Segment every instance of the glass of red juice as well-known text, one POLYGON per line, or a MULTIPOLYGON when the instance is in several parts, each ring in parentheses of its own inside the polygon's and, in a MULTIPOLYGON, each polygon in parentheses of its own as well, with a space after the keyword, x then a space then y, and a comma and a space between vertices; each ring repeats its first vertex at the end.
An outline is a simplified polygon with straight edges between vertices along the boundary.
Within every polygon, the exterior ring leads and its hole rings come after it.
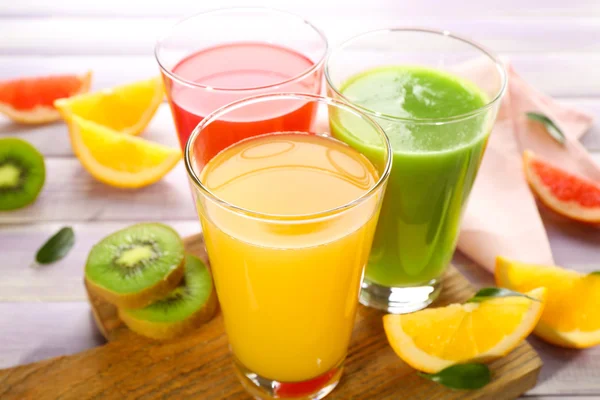
MULTIPOLYGON (((236 100, 267 93, 294 92, 316 94, 321 92, 323 67, 328 48, 326 37, 319 29, 299 16, 266 8, 228 8, 201 13, 187 18, 174 25, 156 44, 155 55, 161 71, 182 151, 192 131, 204 117, 213 111, 236 100)), ((315 118, 315 102, 307 102, 294 107, 268 108, 257 106, 249 108, 246 113, 236 113, 235 117, 212 125, 203 153, 208 159, 213 157, 217 151, 239 141, 239 136, 248 137, 266 132, 289 131, 290 127, 308 129, 315 118)))

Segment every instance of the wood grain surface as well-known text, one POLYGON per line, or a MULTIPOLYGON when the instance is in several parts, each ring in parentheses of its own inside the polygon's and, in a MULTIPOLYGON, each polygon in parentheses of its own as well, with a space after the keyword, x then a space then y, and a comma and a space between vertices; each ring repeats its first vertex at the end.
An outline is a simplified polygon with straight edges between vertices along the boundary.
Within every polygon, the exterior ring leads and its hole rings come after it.
MULTIPOLYGON (((116 308, 90 293, 91 309, 100 331, 109 340, 109 344, 71 356, 61 357, 0 371, 0 396, 3 400, 88 399, 161 399, 166 398, 189 399, 249 399, 233 372, 226 338, 220 313, 193 335, 161 343, 145 339, 129 331, 119 320, 116 308)), ((471 400, 514 399, 535 385, 542 363, 534 350, 525 342, 507 356, 492 363, 493 382, 479 391, 453 391, 420 377, 396 356, 388 344, 382 326, 382 312, 360 306, 342 380, 329 399, 420 399, 471 400)), ((451 266, 445 277, 443 291, 437 306, 467 300, 475 292, 466 279, 451 266)), ((186 239, 186 249, 207 261, 202 236, 196 235, 186 239)))

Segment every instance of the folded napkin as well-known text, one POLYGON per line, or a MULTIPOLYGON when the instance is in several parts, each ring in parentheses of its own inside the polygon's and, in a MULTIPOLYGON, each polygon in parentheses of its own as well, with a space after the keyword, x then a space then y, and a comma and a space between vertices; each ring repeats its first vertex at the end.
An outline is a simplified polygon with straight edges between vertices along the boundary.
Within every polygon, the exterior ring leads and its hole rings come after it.
POLYGON ((522 156, 524 150, 530 150, 562 168, 600 182, 600 166, 596 164, 578 140, 589 129, 593 122, 592 116, 559 103, 535 89, 521 78, 507 61, 508 86, 475 183, 463 219, 458 245, 459 249, 477 263, 493 272, 496 256, 500 255, 525 262, 545 264, 553 264, 553 259, 547 235, 534 199, 524 176, 522 156), (546 132, 544 125, 527 119, 526 112, 539 112, 553 120, 566 136, 565 146, 558 143, 546 132))

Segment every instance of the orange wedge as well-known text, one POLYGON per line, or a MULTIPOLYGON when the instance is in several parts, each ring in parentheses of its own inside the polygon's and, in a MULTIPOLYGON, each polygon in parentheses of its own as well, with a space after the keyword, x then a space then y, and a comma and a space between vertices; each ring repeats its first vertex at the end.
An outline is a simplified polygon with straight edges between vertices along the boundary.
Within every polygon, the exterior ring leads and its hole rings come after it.
POLYGON ((542 315, 546 292, 545 288, 538 288, 526 293, 530 297, 519 296, 490 298, 484 301, 450 305, 445 307, 428 309, 409 314, 384 316, 384 327, 389 343, 400 358, 415 369, 429 373, 435 373, 454 364, 469 362, 486 362, 506 355, 520 344, 532 331, 542 315))
POLYGON ((150 142, 137 137, 123 134, 73 114, 69 124, 69 129, 72 145, 76 155, 86 170, 93 176, 100 181, 116 187, 127 188, 137 188, 149 185, 159 180, 171 170, 181 158, 181 150, 171 148, 150 142))
POLYGON ((138 188, 154 183, 159 180, 173 168, 181 158, 180 150, 167 147, 134 137, 144 130, 154 115, 164 96, 162 81, 158 77, 126 85, 56 101, 55 105, 68 125, 71 142, 74 152, 86 170, 99 181, 119 188, 138 188))
POLYGON ((91 83, 91 71, 83 75, 54 75, 39 77, 30 77, 10 80, 0 81, 0 113, 17 122, 27 124, 39 124, 60 120, 60 115, 53 104, 55 100, 70 97, 88 91, 91 83))
POLYGON ((109 128, 124 134, 138 135, 147 127, 164 97, 163 85, 159 76, 150 79, 99 91, 80 95, 65 99, 57 100, 54 104, 67 122, 71 115, 76 115, 84 119, 109 128))
POLYGON ((575 271, 553 266, 532 265, 509 260, 498 256, 496 261, 495 276, 497 285, 517 291, 524 292, 536 286, 545 286, 548 290, 548 300, 542 316, 534 332, 538 336, 548 342, 562 347, 573 348, 585 348, 600 344, 600 274, 582 274, 575 271))

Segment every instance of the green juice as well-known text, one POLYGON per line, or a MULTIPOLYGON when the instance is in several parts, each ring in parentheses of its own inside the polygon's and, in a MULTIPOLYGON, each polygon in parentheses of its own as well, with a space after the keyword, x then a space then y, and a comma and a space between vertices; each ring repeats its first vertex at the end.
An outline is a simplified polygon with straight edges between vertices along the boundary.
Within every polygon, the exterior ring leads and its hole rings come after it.
MULTIPOLYGON (((472 83, 456 76, 438 70, 408 66, 390 66, 372 69, 354 76, 341 85, 340 92, 351 102, 378 113, 377 121, 388 135, 393 151, 393 164, 365 277, 366 281, 389 287, 406 287, 423 285, 440 276, 451 260, 457 241, 462 211, 471 189, 484 152, 490 128, 485 113, 475 113, 469 117, 453 118, 475 111, 488 103, 487 96, 472 83), (438 119, 450 119, 451 122, 440 124, 438 119)), ((332 133, 348 142, 376 162, 378 151, 373 138, 365 135, 355 121, 334 114, 330 118, 332 133)))

